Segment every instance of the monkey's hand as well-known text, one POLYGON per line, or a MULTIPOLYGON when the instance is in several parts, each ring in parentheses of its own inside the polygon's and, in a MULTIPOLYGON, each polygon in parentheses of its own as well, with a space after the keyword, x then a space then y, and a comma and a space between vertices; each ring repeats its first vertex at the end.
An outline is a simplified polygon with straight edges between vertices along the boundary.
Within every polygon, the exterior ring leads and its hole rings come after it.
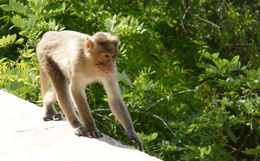
POLYGON ((91 129, 85 126, 81 126, 83 127, 78 127, 80 128, 76 129, 75 134, 78 136, 84 136, 92 138, 101 138, 103 136, 101 132, 95 128, 93 129, 91 129))
POLYGON ((140 152, 141 151, 143 151, 143 146, 141 141, 139 137, 135 131, 131 130, 132 131, 128 131, 127 133, 128 139, 129 137, 130 142, 134 141, 138 144, 140 152))

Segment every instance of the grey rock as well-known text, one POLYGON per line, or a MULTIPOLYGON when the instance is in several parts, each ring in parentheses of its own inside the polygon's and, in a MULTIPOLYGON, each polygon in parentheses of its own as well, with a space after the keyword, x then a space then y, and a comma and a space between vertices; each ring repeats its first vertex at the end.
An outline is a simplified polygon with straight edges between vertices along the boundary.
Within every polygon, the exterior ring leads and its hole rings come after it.
POLYGON ((0 90, 0 161, 16 161, 20 160, 29 161, 160 161, 160 160, 145 153, 122 144, 118 141, 106 135, 99 139, 95 139, 84 137, 79 137, 74 135, 74 131, 67 121, 53 121, 43 122, 43 116, 44 110, 40 107, 6 92, 0 90))

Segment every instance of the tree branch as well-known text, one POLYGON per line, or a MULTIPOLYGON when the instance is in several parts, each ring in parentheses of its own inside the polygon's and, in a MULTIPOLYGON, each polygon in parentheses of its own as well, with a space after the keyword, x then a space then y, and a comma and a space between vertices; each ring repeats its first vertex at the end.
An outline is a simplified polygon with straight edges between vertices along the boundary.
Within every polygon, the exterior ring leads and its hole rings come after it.
MULTIPOLYGON (((118 126, 120 130, 124 131, 120 125, 119 127, 119 124, 108 117, 105 116, 97 113, 93 113, 96 115, 111 122, 116 124, 116 126, 118 126)), ((107 109, 103 109, 101 110, 105 110, 107 109)), ((108 108, 108 110, 109 110, 109 109, 108 108)))
POLYGON ((96 109, 91 111, 92 115, 93 114, 100 112, 111 112, 111 110, 107 108, 108 109, 96 109))
MULTIPOLYGON (((161 121, 171 133, 172 133, 175 137, 176 135, 172 130, 167 122, 168 121, 162 118, 157 115, 151 114, 146 113, 159 103, 170 97, 171 97, 181 94, 190 92, 194 92, 194 90, 192 89, 187 89, 189 90, 185 90, 174 93, 162 98, 161 98, 158 100, 143 112, 134 111, 130 111, 130 113, 135 113, 140 114, 154 118, 161 121)), ((96 109, 91 111, 91 113, 96 115, 100 117, 102 117, 114 123, 115 123, 114 121, 109 118, 99 114, 97 113, 102 112, 111 112, 111 110, 107 108, 108 109, 96 109)))
POLYGON ((188 9, 190 9, 190 5, 187 9, 186 3, 185 5, 185 0, 182 0, 182 4, 185 10, 186 10, 184 15, 185 15, 183 19, 184 19, 186 15, 186 11, 187 12, 191 15, 201 20, 202 21, 211 25, 218 29, 218 32, 220 32, 220 26, 219 26, 216 24, 210 21, 203 18, 198 15, 194 14, 188 9))
POLYGON ((213 26, 218 29, 218 32, 220 32, 220 27, 216 24, 203 18, 198 15, 193 14, 192 12, 188 11, 191 15, 198 18, 202 21, 212 25, 213 26))
MULTIPOLYGON (((140 114, 154 118, 161 121, 171 133, 175 136, 177 135, 172 131, 172 130, 167 122, 168 121, 164 119, 158 116, 159 115, 148 114, 144 112, 132 111, 129 112, 132 113, 140 114)), ((114 123, 116 123, 116 122, 107 117, 97 113, 100 112, 111 112, 111 110, 109 109, 94 109, 96 110, 92 110, 91 113, 103 118, 110 121, 114 123)), ((121 126, 120 129, 122 130, 121 126)))
POLYGON ((176 137, 176 135, 172 130, 166 120, 165 120, 157 115, 148 114, 144 112, 132 111, 132 113, 135 113, 140 114, 154 118, 161 121, 172 134, 176 137))
POLYGON ((185 12, 181 20, 181 25, 184 31, 187 33, 186 28, 185 30, 184 23, 183 22, 186 16, 186 15, 188 12, 190 8, 190 5, 185 11, 185 12))
POLYGON ((169 99, 167 98, 171 97, 181 94, 190 92, 194 92, 194 90, 192 89, 187 89, 189 90, 185 90, 174 93, 162 98, 161 98, 158 100, 148 108, 144 111, 145 113, 153 108, 154 106, 163 101, 166 99, 169 99))

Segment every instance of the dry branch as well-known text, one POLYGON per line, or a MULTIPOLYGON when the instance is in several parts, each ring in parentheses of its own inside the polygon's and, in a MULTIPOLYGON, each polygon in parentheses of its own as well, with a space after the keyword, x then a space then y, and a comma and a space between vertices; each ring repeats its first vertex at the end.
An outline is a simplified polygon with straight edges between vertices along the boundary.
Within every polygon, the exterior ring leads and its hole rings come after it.
POLYGON ((143 112, 146 112, 150 110, 156 105, 164 100, 177 95, 190 92, 194 92, 194 90, 192 89, 187 89, 189 90, 185 90, 174 93, 162 98, 161 98, 158 100, 148 108, 143 112))

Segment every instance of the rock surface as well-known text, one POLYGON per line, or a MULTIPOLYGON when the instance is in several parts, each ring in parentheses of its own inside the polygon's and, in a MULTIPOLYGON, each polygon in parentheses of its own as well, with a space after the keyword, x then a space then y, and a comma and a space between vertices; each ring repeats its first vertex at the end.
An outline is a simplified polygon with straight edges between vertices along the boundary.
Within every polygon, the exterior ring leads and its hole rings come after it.
POLYGON ((42 118, 44 113, 43 109, 33 104, 6 92, 0 90, 0 161, 15 161, 19 160, 30 161, 159 161, 159 159, 150 156, 133 148, 123 145, 118 141, 111 138, 105 135, 99 139, 94 139, 83 137, 78 137, 74 135, 74 131, 67 121, 54 121, 44 122, 42 118))

